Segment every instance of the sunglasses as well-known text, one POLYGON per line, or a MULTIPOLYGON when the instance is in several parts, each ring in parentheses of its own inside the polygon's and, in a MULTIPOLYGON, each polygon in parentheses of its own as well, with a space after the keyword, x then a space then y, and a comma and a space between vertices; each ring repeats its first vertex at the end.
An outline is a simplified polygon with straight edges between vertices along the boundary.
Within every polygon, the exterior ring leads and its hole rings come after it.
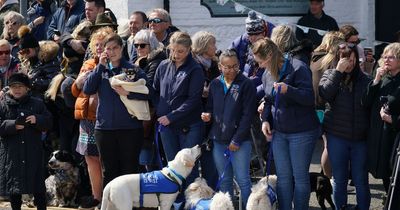
POLYGON ((138 49, 138 48, 142 48, 142 49, 146 47, 146 45, 150 45, 148 44, 142 43, 140 44, 134 44, 134 47, 138 49))
POLYGON ((353 48, 357 45, 353 43, 341 43, 343 44, 339 44, 339 48, 341 49, 345 49, 346 47, 351 48, 353 48))
POLYGON ((159 18, 152 18, 154 19, 149 19, 148 22, 150 23, 154 23, 159 24, 157 23, 168 22, 159 18))
POLYGON ((10 54, 10 50, 6 50, 8 51, 0 51, 0 56, 5 55, 9 55, 10 54))
POLYGON ((19 23, 16 22, 6 21, 5 24, 6 25, 14 26, 19 23))

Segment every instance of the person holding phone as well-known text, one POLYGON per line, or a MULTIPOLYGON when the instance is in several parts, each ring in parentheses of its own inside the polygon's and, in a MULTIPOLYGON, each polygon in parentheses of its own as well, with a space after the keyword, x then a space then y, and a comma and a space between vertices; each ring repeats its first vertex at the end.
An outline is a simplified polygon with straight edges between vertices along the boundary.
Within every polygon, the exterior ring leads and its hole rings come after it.
POLYGON ((131 64, 122 56, 123 48, 123 43, 121 38, 117 34, 113 33, 107 36, 104 41, 104 50, 99 57, 99 63, 94 70, 88 76, 83 85, 83 94, 89 95, 98 94, 98 102, 94 135, 99 152, 100 159, 103 167, 103 187, 113 179, 121 175, 135 173, 139 173, 139 157, 140 151, 143 141, 143 123, 135 117, 131 117, 123 102, 119 99, 121 94, 132 100, 148 100, 151 98, 152 88, 148 86, 150 94, 143 94, 128 92, 120 86, 111 87, 109 80, 112 76, 118 75, 124 71, 133 71, 137 68, 136 78, 143 78, 147 80, 145 73, 139 68, 131 64))
POLYGON ((369 113, 367 108, 360 103, 370 80, 368 76, 362 72, 359 65, 358 51, 355 47, 347 48, 341 49, 340 58, 335 69, 326 69, 319 83, 319 94, 323 100, 327 102, 323 124, 323 129, 326 133, 327 141, 327 147, 332 168, 333 180, 333 198, 337 209, 341 209, 347 205, 347 185, 349 177, 349 173, 348 166, 351 165, 351 169, 352 179, 356 188, 358 210, 368 210, 371 199, 368 182, 367 159, 367 136, 369 125, 369 113))
POLYGON ((383 179, 383 184, 387 193, 389 186, 391 173, 390 158, 392 152, 395 138, 400 129, 397 124, 397 120, 400 114, 400 43, 393 43, 386 46, 379 62, 380 66, 377 70, 374 80, 369 85, 367 89, 367 94, 363 102, 367 106, 370 108, 370 126, 368 138, 368 171, 376 178, 383 179), (388 100, 379 100, 383 95, 388 100))
POLYGON ((31 95, 30 90, 31 85, 28 76, 22 73, 14 73, 9 79, 10 90, 6 93, 4 98, 0 100, 0 196, 9 196, 12 209, 21 209, 22 200, 21 198, 22 194, 33 194, 34 198, 34 203, 38 210, 46 210, 45 169, 45 161, 42 137, 42 132, 50 129, 52 125, 52 117, 42 100, 36 98, 31 95))

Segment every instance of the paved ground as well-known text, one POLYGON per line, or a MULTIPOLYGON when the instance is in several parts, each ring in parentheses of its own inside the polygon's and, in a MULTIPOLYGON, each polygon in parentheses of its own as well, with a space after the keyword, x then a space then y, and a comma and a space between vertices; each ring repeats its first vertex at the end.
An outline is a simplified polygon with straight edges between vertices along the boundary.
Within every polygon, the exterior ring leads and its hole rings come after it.
MULTIPOLYGON (((370 181, 371 197, 372 197, 370 209, 375 210, 379 210, 383 209, 382 198, 382 196, 385 195, 381 180, 377 180, 370 176, 369 183, 370 181)), ((320 161, 320 157, 323 145, 322 144, 320 140, 317 144, 314 152, 311 166, 310 171, 314 172, 318 172, 320 171, 320 167, 319 165, 320 161)), ((320 209, 320 208, 317 202, 315 193, 311 193, 310 206, 310 210, 315 210, 320 209)), ((355 205, 356 203, 356 197, 354 193, 350 193, 352 194, 349 194, 348 199, 349 204, 351 204, 355 205)), ((0 210, 10 210, 9 203, 5 202, 0 202, 0 210)), ((49 210, 74 210, 70 208, 56 208, 50 207, 49 210)), ((25 209, 35 209, 33 208, 22 208, 25 209)), ((329 208, 329 204, 325 203, 329 208)))

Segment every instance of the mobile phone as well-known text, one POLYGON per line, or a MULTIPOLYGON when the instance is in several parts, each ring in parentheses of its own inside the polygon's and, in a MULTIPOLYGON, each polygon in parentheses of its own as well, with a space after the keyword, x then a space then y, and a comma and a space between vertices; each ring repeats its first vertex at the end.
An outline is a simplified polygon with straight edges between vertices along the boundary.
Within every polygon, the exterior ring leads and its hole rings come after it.
POLYGON ((112 70, 113 68, 113 67, 109 58, 107 56, 106 60, 109 70, 112 70))

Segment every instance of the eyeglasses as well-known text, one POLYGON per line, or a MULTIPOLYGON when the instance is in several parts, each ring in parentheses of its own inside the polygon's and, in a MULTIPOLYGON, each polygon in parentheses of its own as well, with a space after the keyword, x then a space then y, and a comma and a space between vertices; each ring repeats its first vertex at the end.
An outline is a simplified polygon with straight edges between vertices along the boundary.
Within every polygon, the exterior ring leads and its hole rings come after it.
POLYGON ((150 45, 149 44, 143 43, 139 44, 134 44, 134 47, 138 49, 138 48, 142 48, 142 49, 146 47, 146 45, 150 45))
POLYGON ((387 60, 392 61, 397 59, 396 56, 384 56, 380 57, 384 60, 387 60))
POLYGON ((239 68, 240 67, 236 64, 232 66, 225 65, 221 64, 222 68, 226 70, 238 70, 239 68))
POLYGON ((347 43, 350 43, 354 45, 358 45, 361 41, 362 40, 358 39, 357 40, 349 42, 347 43))
POLYGON ((6 25, 14 26, 18 24, 18 22, 16 22, 6 21, 5 24, 6 25))
POLYGON ((154 23, 159 24, 157 23, 168 22, 159 18, 152 18, 154 19, 149 19, 148 22, 150 23, 154 23))
POLYGON ((353 48, 357 45, 353 43, 341 43, 343 44, 339 44, 339 48, 341 49, 345 49, 346 47, 351 48, 353 48))
POLYGON ((10 54, 10 50, 6 50, 8 51, 0 51, 0 56, 5 55, 9 55, 10 54))

